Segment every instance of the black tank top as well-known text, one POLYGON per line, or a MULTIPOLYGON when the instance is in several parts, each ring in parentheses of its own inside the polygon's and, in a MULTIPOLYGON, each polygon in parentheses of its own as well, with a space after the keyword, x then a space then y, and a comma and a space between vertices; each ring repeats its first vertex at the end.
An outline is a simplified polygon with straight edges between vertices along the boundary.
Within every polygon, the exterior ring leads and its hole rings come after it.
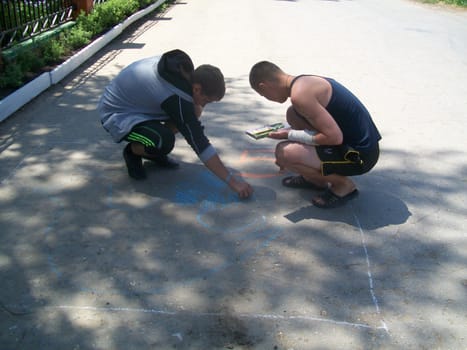
MULTIPOLYGON (((330 78, 322 77, 330 83, 332 88, 332 94, 329 103, 325 108, 329 112, 340 128, 343 134, 343 143, 350 146, 363 153, 366 153, 373 149, 381 138, 381 136, 372 119, 367 109, 356 96, 341 84, 335 80, 330 78)), ((290 89, 297 79, 306 75, 298 75, 291 83, 290 89)))

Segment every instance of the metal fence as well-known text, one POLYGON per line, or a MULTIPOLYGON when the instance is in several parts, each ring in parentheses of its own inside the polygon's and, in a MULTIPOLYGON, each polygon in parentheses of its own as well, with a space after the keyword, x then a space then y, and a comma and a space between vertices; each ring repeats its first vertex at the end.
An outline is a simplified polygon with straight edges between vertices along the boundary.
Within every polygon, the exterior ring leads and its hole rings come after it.
POLYGON ((6 48, 18 42, 28 39, 71 20, 73 8, 72 0, 0 0, 0 48, 6 48))

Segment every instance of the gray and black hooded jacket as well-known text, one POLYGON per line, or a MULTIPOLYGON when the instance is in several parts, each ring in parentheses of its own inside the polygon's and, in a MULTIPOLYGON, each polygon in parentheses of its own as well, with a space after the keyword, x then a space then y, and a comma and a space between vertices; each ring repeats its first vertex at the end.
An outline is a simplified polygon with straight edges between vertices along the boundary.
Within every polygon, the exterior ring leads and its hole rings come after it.
POLYGON ((122 70, 105 89, 104 93, 100 100, 98 107, 103 127, 110 133, 115 142, 120 142, 131 130, 135 125, 145 121, 152 120, 169 121, 173 123, 203 162, 207 160, 217 153, 204 133, 203 126, 196 116, 192 96, 192 86, 181 74, 182 64, 190 63, 190 70, 193 70, 193 65, 188 55, 180 50, 174 50, 159 56, 147 58, 134 62, 122 70))

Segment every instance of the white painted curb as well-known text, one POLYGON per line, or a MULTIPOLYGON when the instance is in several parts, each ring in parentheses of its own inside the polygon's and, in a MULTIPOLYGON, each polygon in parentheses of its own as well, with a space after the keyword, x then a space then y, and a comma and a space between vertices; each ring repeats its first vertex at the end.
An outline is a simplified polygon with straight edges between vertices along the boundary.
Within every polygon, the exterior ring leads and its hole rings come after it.
POLYGON ((44 73, 30 82, 6 97, 0 101, 0 122, 7 118, 19 109, 53 85, 59 82, 119 35, 131 24, 153 11, 167 0, 158 0, 157 2, 138 12, 132 15, 122 22, 81 50, 73 56, 58 66, 50 72, 44 73))
POLYGON ((0 122, 2 121, 15 112, 20 108, 26 104, 38 95, 50 87, 50 77, 49 73, 44 73, 39 76, 30 82, 6 97, 0 101, 0 122))

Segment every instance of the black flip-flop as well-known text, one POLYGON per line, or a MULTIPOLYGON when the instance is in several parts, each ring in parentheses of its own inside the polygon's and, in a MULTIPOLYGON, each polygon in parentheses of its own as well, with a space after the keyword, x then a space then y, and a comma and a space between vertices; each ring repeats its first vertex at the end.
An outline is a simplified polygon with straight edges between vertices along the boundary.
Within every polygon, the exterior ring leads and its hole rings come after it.
POLYGON ((329 189, 326 189, 323 193, 312 200, 313 205, 317 207, 326 209, 339 207, 345 204, 350 200, 358 196, 359 193, 357 189, 355 189, 347 195, 343 196, 339 196, 334 193, 329 189), (319 199, 319 201, 316 200, 319 199))
POLYGON ((303 176, 299 175, 295 176, 289 176, 282 179, 282 185, 286 187, 293 188, 311 189, 316 190, 323 190, 327 187, 321 187, 311 182, 306 180, 303 176))

